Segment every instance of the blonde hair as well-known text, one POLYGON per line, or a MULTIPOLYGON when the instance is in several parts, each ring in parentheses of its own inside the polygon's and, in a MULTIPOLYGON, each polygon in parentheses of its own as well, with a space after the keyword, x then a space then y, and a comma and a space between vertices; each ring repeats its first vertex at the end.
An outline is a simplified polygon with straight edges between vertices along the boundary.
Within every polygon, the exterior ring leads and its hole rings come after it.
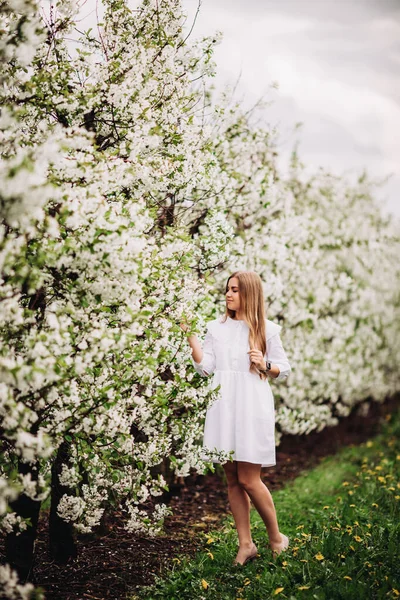
MULTIPOLYGON (((257 273, 250 271, 236 271, 229 276, 225 288, 225 293, 227 292, 230 279, 234 277, 238 278, 238 286, 240 297, 240 310, 243 315, 243 319, 249 327, 249 342, 250 348, 255 348, 261 351, 264 357, 267 348, 266 337, 266 321, 265 304, 261 277, 257 273)), ((253 362, 250 366, 250 372, 258 373, 261 379, 267 379, 266 373, 261 373, 253 362)), ((226 311, 222 322, 225 322, 228 316, 234 319, 235 311, 226 307, 226 311)))

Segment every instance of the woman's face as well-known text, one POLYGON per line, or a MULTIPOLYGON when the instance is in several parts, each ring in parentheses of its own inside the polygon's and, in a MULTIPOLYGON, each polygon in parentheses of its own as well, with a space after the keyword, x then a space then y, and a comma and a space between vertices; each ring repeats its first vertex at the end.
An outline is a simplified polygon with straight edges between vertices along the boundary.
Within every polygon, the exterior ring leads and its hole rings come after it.
POLYGON ((239 283, 237 277, 233 277, 229 279, 226 290, 226 304, 228 309, 235 311, 239 310, 240 306, 239 283))

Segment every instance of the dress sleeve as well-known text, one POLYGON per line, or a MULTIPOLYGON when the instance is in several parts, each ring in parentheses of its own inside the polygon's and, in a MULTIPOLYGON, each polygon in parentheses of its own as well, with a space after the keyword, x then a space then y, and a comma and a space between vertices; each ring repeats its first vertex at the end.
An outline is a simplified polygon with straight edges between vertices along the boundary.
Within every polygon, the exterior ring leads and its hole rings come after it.
POLYGON ((207 376, 211 375, 214 371, 216 366, 216 359, 213 344, 213 338, 210 329, 209 325, 207 325, 207 331, 204 339, 203 346, 203 355, 202 359, 200 363, 198 363, 191 357, 192 362, 195 369, 199 374, 203 376, 207 376))
POLYGON ((272 364, 276 364, 280 370, 279 375, 273 380, 282 380, 287 378, 291 372, 291 368, 280 338, 279 333, 277 333, 271 337, 267 341, 267 355, 268 359, 272 364))

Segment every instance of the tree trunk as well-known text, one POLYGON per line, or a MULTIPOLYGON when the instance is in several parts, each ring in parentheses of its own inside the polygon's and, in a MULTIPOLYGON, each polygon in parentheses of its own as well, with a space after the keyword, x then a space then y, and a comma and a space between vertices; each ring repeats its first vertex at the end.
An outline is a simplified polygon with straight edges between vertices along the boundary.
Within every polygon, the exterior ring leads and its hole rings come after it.
POLYGON ((57 514, 57 510, 60 499, 64 494, 72 495, 73 491, 69 487, 61 485, 58 477, 61 472, 62 464, 69 465, 69 452, 70 446, 68 442, 64 441, 58 449, 57 455, 51 470, 52 475, 51 484, 51 503, 49 523, 49 548, 51 556, 59 563, 66 563, 71 557, 75 558, 77 555, 77 549, 74 537, 73 524, 65 521, 57 514))
MULTIPOLYGON (((5 544, 6 558, 11 567, 17 571, 21 583, 25 583, 28 579, 32 568, 34 552, 34 546, 37 533, 37 527, 40 510, 41 502, 34 500, 22 493, 16 500, 9 503, 10 507, 17 515, 31 520, 31 525, 28 525, 26 530, 22 531, 18 534, 18 530, 7 534, 5 544)), ((38 477, 38 463, 24 463, 18 460, 18 472, 24 475, 30 473, 32 481, 37 481, 38 477)))

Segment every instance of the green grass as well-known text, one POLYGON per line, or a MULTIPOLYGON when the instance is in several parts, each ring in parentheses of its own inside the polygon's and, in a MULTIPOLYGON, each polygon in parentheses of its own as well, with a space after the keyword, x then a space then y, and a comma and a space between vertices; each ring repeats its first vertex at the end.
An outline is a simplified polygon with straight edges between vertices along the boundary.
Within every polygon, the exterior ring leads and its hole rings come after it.
POLYGON ((228 516, 220 529, 198 534, 204 537, 204 548, 200 550, 192 561, 180 555, 173 559, 170 571, 152 585, 144 588, 132 598, 179 600, 209 599, 216 600, 264 600, 272 598, 331 600, 355 600, 400 598, 400 410, 385 422, 379 435, 364 444, 344 448, 334 456, 324 458, 316 468, 306 472, 280 490, 272 493, 277 513, 280 529, 290 537, 290 548, 273 561, 264 524, 255 510, 251 512, 252 531, 260 556, 244 566, 234 567, 232 563, 237 551, 237 537, 232 515, 228 516))

